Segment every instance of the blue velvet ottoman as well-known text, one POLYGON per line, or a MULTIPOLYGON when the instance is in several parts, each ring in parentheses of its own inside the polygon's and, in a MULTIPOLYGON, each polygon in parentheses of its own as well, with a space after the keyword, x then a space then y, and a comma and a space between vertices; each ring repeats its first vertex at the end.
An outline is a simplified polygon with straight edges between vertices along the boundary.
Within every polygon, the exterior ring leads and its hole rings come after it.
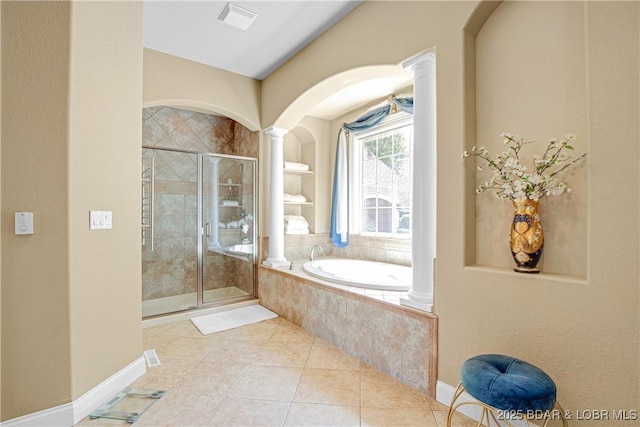
POLYGON ((447 421, 447 426, 451 426, 451 418, 456 409, 465 404, 474 404, 482 407, 481 421, 490 427, 492 419, 498 425, 511 425, 509 419, 529 419, 544 420, 545 427, 551 419, 558 419, 566 426, 564 412, 558 403, 556 397, 556 387, 553 381, 544 371, 529 363, 510 356, 495 354, 486 354, 473 357, 465 361, 461 368, 461 379, 452 400, 447 421), (464 391, 471 395, 477 401, 466 401, 455 404, 464 391))

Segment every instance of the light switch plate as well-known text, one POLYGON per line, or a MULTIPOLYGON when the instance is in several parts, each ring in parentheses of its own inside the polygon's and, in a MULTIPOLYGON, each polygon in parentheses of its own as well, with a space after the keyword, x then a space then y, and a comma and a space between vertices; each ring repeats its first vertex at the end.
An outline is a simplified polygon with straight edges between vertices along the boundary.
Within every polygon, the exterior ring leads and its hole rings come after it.
POLYGON ((34 233, 33 228, 33 212, 15 212, 15 235, 26 235, 34 233))
POLYGON ((112 229, 112 211, 90 211, 90 229, 94 230, 107 229, 112 229))

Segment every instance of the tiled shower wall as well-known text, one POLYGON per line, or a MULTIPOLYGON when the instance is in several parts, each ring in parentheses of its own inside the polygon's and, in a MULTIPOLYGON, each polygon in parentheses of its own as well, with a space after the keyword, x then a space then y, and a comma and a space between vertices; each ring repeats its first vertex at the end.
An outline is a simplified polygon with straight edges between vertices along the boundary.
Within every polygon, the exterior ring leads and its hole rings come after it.
MULTIPOLYGON (((153 299, 195 292, 197 284, 197 208, 196 204, 197 156, 190 154, 166 155, 168 160, 163 169, 157 168, 156 183, 156 203, 167 215, 155 218, 154 252, 143 246, 142 278, 143 300, 153 299)), ((142 145, 160 148, 169 148, 199 152, 235 155, 258 158, 258 135, 240 124, 228 118, 168 107, 151 107, 143 109, 143 122, 142 145)), ((252 269, 247 269, 242 262, 218 253, 210 253, 205 259, 205 270, 219 274, 208 274, 204 290, 231 286, 235 286, 252 293, 246 286, 253 281, 242 279, 247 274, 252 274, 252 269)), ((239 230, 220 230, 220 241, 233 241, 239 238, 239 230)), ((253 184, 244 177, 226 176, 221 175, 221 179, 233 178, 235 182, 242 180, 250 189, 253 184)), ((251 171, 244 170, 244 175, 250 175, 251 171)), ((162 163, 163 155, 157 160, 162 163)))

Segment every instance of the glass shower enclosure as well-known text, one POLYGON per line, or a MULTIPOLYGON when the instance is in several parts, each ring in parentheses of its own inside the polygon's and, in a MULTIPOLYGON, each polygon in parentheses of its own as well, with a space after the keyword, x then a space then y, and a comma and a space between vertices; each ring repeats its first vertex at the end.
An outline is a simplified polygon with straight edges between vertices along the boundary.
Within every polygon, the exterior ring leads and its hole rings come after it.
POLYGON ((257 229, 257 197, 256 186, 257 160, 253 158, 159 148, 143 147, 142 155, 142 316, 147 317, 231 303, 254 298, 257 267, 256 243, 257 229))

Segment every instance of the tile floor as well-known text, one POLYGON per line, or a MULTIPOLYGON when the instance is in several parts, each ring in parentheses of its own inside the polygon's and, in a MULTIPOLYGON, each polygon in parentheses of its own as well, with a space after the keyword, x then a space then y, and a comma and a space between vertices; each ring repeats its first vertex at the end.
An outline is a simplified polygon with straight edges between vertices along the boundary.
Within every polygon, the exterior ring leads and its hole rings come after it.
MULTIPOLYGON (((161 362, 160 366, 147 369, 147 373, 131 386, 138 388, 164 390, 168 393, 142 415, 134 426, 390 426, 442 427, 446 425, 447 407, 376 370, 281 317, 247 326, 204 336, 188 321, 143 329, 143 349, 156 349, 161 362)), ((128 426, 125 421, 84 418, 77 427, 128 426)), ((476 426, 475 422, 463 416, 455 416, 454 427, 476 426)))

